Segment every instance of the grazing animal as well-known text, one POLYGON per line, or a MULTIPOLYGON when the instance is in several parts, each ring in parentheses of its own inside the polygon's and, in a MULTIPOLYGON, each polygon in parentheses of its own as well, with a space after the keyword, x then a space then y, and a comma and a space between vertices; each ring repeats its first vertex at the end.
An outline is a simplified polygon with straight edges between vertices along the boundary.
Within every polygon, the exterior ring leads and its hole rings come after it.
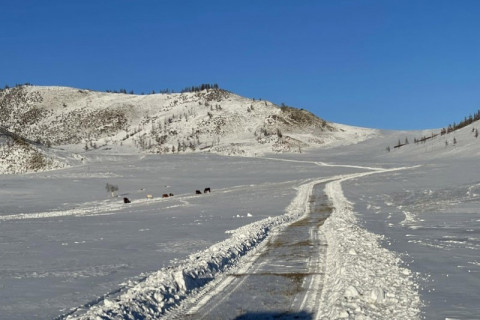
POLYGON ((169 193, 170 198, 171 197, 175 195, 173 193, 169 193))
POLYGON ((204 189, 204 193, 208 193, 206 192, 210 193, 211 191, 210 187, 208 187, 204 189))
POLYGON ((201 194, 203 193, 199 190, 196 190, 196 194, 199 195, 197 194, 201 194))
POLYGON ((147 194, 147 199, 152 199, 153 197, 151 194, 147 194))
POLYGON ((131 202, 128 198, 124 197, 123 199, 124 203, 131 203, 131 202))
POLYGON ((163 193, 162 198, 167 198, 170 196, 168 194, 164 194, 163 193))

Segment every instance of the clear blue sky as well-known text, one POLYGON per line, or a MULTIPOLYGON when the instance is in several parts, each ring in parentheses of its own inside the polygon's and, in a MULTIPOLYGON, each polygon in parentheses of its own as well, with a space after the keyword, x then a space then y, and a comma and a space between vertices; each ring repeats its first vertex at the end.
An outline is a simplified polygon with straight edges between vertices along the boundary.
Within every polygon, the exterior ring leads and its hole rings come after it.
POLYGON ((247 97, 260 98, 309 110, 326 120, 360 126, 394 129, 438 128, 459 120, 480 108, 480 1, 472 0, 414 0, 297 1, 269 0, 216 1, 108 0, 23 0, 0 2, 0 85, 29 82, 38 85, 59 85, 100 90, 125 88, 139 93, 168 88, 178 89, 203 83, 217 83, 223 88, 247 97))

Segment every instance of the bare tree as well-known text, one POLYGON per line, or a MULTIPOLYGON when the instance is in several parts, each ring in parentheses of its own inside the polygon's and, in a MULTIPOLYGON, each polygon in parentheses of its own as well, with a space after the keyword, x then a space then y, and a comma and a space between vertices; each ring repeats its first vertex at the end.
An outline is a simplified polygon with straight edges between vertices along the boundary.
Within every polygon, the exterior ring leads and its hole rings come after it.
POLYGON ((117 185, 113 185, 108 183, 106 183, 106 187, 105 187, 108 193, 109 192, 110 192, 112 197, 115 197, 115 192, 119 190, 119 189, 117 185))

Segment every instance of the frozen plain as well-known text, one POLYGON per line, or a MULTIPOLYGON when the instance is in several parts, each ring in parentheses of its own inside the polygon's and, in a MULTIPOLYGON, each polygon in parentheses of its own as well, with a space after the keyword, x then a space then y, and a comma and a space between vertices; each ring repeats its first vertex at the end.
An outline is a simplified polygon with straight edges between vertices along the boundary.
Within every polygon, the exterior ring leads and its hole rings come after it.
MULTIPOLYGON (((352 227, 378 235, 377 242, 395 257, 401 257, 397 264, 413 273, 423 305, 422 316, 428 319, 476 319, 479 313, 477 305, 480 290, 478 253, 479 239, 478 186, 480 179, 476 157, 479 149, 467 129, 457 135, 458 145, 446 148, 440 139, 437 144, 413 146, 385 153, 385 146, 413 133, 386 133, 382 136, 357 145, 321 150, 295 155, 273 155, 269 158, 240 158, 200 154, 176 156, 135 155, 99 150, 87 153, 83 165, 62 170, 18 176, 8 175, 1 176, 0 205, 1 260, 0 265, 0 314, 2 319, 42 319, 66 316, 78 308, 109 304, 109 297, 162 268, 176 265, 191 255, 228 239, 232 233, 225 233, 271 217, 281 217, 297 195, 299 187, 316 180, 369 172, 374 168, 391 169, 409 167, 408 169, 354 177, 332 186, 334 194, 343 196, 351 202, 355 219, 347 220, 352 227), (120 203, 121 198, 111 198, 104 189, 107 182, 119 186, 119 195, 129 197, 133 202, 127 205, 120 203), (212 187, 212 194, 193 196, 194 190, 212 187), (173 198, 159 199, 161 193, 175 193, 173 198), (146 200, 147 193, 155 196, 153 200, 146 200)), ((383 306, 380 292, 372 305, 379 310, 369 315, 373 318, 392 318, 389 308, 383 306)), ((351 309, 347 302, 337 303, 338 317, 362 318, 363 314, 351 309)), ((336 293, 341 301, 348 292, 348 298, 376 293, 356 284, 352 290, 336 293)), ((356 251, 348 252, 353 256, 368 255, 362 240, 358 238, 356 251)), ((338 225, 333 219, 326 232, 336 232, 340 239, 344 230, 334 230, 338 225)), ((374 275, 383 267, 372 265, 374 275)), ((339 288, 325 283, 327 291, 339 288)), ((335 262, 342 257, 331 257, 335 262)), ((336 236, 331 234, 327 238, 331 240, 336 236)))

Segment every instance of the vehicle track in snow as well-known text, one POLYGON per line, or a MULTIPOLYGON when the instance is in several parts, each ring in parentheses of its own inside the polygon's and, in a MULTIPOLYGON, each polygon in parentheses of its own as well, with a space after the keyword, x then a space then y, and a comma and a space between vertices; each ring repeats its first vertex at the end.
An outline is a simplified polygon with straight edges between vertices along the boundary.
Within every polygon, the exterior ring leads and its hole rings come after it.
POLYGON ((263 318, 267 317, 297 319, 309 319, 315 312, 308 301, 319 301, 323 282, 326 250, 326 240, 320 228, 324 221, 330 215, 332 208, 323 190, 326 184, 322 183, 315 186, 309 199, 308 212, 305 216, 286 227, 282 232, 275 235, 257 252, 248 258, 254 263, 251 268, 226 275, 219 284, 209 292, 205 293, 198 299, 189 303, 192 307, 186 309, 184 314, 173 318, 192 319, 212 319, 263 318), (238 305, 239 300, 242 304, 238 305))

